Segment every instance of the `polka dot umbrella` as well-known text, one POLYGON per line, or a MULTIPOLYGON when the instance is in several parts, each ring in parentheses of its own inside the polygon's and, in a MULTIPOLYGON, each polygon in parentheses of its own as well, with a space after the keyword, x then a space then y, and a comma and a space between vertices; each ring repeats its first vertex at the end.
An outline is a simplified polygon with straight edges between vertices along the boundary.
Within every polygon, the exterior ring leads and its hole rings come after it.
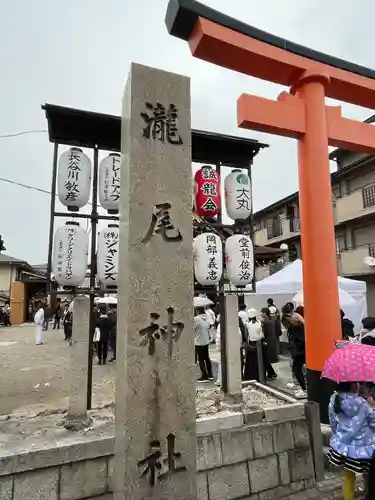
POLYGON ((375 382, 375 347, 358 343, 349 343, 339 347, 330 357, 326 362, 322 374, 322 378, 327 378, 337 383, 342 382, 375 382))

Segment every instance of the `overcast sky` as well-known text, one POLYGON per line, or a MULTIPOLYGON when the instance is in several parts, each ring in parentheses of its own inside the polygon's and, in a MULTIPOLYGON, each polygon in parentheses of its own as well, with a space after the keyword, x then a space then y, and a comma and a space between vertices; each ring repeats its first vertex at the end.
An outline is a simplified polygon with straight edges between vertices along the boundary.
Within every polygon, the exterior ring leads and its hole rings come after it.
MULTIPOLYGON (((259 209, 297 190, 296 146, 295 141, 236 129, 236 101, 242 91, 276 99, 281 87, 225 70, 193 58, 190 54, 187 43, 169 36, 164 23, 167 0, 0 0, 0 58, 1 64, 0 93, 0 135, 45 128, 48 124, 40 107, 44 102, 120 115, 122 96, 130 62, 134 61, 191 76, 193 128, 257 138, 270 144, 270 148, 256 156, 253 172, 253 190, 255 209, 259 209)), ((363 0, 357 3, 350 0, 231 0, 205 0, 207 4, 254 26, 318 50, 370 67, 375 67, 372 32, 375 13, 375 0, 363 0)), ((49 195, 0 182, 1 233, 5 241, 8 254, 27 260, 32 264, 46 262, 49 224, 49 195)), ((0 140, 0 177, 50 190, 51 180, 52 148, 45 133, 41 133, 0 140)), ((344 105, 345 115, 364 120, 371 111, 344 105)))

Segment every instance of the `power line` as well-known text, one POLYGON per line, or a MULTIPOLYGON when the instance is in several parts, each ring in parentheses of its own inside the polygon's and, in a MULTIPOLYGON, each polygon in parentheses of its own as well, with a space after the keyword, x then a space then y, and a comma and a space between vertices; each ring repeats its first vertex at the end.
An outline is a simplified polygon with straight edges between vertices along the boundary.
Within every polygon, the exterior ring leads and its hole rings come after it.
MULTIPOLYGON (((14 181, 11 180, 3 177, 0 177, 0 181, 1 181, 14 185, 46 194, 52 195, 50 194, 52 193, 48 190, 43 189, 32 186, 22 183, 14 181)), ((86 230, 87 232, 89 222, 87 219, 86 224, 86 230)), ((87 203, 90 205, 93 203, 89 202, 87 203)))
POLYGON ((6 182, 10 184, 15 185, 28 189, 40 192, 47 194, 51 194, 51 192, 47 190, 42 189, 37 187, 14 181, 11 180, 6 178, 0 177, 0 181, 6 182))
POLYGON ((0 139, 11 138, 29 134, 40 133, 47 133, 47 130, 43 129, 39 129, 35 130, 32 130, 15 133, 12 134, 0 135, 0 139))

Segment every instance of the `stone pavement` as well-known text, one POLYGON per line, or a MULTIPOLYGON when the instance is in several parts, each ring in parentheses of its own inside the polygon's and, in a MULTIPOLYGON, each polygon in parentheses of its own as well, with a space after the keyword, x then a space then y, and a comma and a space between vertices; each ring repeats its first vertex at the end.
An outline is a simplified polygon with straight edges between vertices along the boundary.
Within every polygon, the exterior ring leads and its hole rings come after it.
MULTIPOLYGON (((68 372, 70 347, 64 339, 63 330, 51 330, 44 332, 44 346, 35 346, 34 327, 30 324, 22 327, 0 328, 0 364, 1 368, 0 383, 0 415, 13 413, 22 414, 34 414, 45 410, 58 409, 64 409, 68 408, 69 379, 68 372)), ((93 408, 114 402, 115 374, 115 367, 112 363, 100 367, 94 361, 93 372, 93 408)), ((281 357, 280 362, 274 366, 279 378, 269 384, 287 392, 286 385, 291 379, 290 363, 288 357, 281 357)), ((216 350, 216 346, 211 346, 210 355, 213 362, 213 370, 215 376, 220 355, 216 350)), ((214 387, 213 383, 198 384, 196 388, 214 387)), ((197 367, 197 379, 200 373, 197 367)))
MULTIPOLYGON (((35 346, 34 325, 0 329, 0 364, 1 368, 0 383, 0 415, 12 413, 31 414, 48 409, 68 408, 69 383, 69 345, 64 339, 63 329, 43 332, 44 346, 35 346)), ((93 365, 93 405, 97 406, 114 400, 115 367, 110 364, 103 366, 93 365)))

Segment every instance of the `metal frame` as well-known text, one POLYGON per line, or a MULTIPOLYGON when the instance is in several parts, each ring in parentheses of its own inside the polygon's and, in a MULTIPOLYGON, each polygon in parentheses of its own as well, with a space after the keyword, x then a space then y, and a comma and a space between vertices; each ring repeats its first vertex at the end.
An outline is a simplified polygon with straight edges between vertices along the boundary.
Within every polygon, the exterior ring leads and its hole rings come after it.
MULTIPOLYGON (((97 191, 93 189, 93 204, 91 214, 57 212, 55 208, 58 153, 59 145, 78 147, 93 150, 94 154, 94 162, 93 185, 96 186, 98 150, 120 152, 121 124, 121 117, 63 107, 50 104, 45 104, 42 108, 45 112, 48 123, 49 140, 54 144, 54 152, 51 195, 51 211, 47 273, 47 294, 51 293, 51 272, 54 223, 56 217, 90 220, 92 224, 90 278, 90 288, 77 288, 64 291, 66 295, 86 294, 90 296, 90 305, 92 309, 94 297, 100 290, 95 288, 95 254, 92 249, 96 247, 96 228, 98 220, 106 220, 119 221, 117 216, 100 216, 97 212, 97 191)), ((247 169, 251 180, 251 170, 252 160, 261 149, 269 146, 256 140, 241 137, 237 137, 192 129, 192 162, 215 164, 221 173, 221 166, 247 169), (250 160, 249 166, 243 166, 250 160)), ((88 384, 87 391, 87 408, 91 409, 92 387, 92 342, 90 339, 88 384)), ((242 294, 255 293, 255 275, 252 292, 244 291, 229 291, 224 294, 242 294)), ((222 356, 222 366, 226 367, 227 353, 224 345, 222 356)), ((247 222, 250 226, 249 234, 253 237, 252 216, 247 222)), ((225 373, 223 380, 227 390, 227 378, 225 373)), ((219 293, 219 298, 224 292, 223 286, 219 293)))
MULTIPOLYGON (((119 215, 98 215, 98 185, 99 149, 97 145, 92 148, 93 154, 92 196, 91 207, 91 213, 87 214, 76 212, 62 212, 56 211, 56 190, 58 163, 58 154, 59 148, 62 144, 55 142, 54 147, 52 175, 50 212, 49 239, 47 270, 47 275, 46 292, 50 299, 52 288, 51 284, 52 260, 53 245, 55 222, 55 218, 76 219, 84 219, 90 221, 91 225, 91 255, 89 268, 90 274, 90 284, 89 288, 83 288, 73 287, 64 291, 64 295, 72 295, 73 297, 79 295, 89 295, 90 299, 90 313, 89 328, 90 334, 89 338, 88 361, 87 394, 87 409, 91 409, 92 405, 92 373, 93 351, 93 342, 91 333, 93 330, 93 320, 94 296, 103 291, 101 288, 95 287, 97 266, 96 265, 97 227, 98 221, 105 220, 119 222, 119 215)), ((116 289, 111 290, 111 292, 116 292, 116 289)))
MULTIPOLYGON (((253 244, 253 256, 254 270, 252 282, 252 291, 247 291, 239 289, 235 291, 225 291, 224 286, 224 275, 220 280, 218 292, 220 312, 220 331, 221 353, 222 386, 223 392, 228 393, 228 375, 227 364, 226 321, 225 298, 226 295, 250 295, 256 293, 255 264, 255 248, 253 244)), ((251 168, 253 163, 252 159, 247 166, 235 168, 239 168, 246 169, 250 179, 251 197, 251 213, 249 217, 243 221, 236 220, 234 223, 233 228, 235 232, 239 229, 244 229, 249 235, 253 243, 254 232, 253 227, 253 204, 251 168)), ((213 227, 223 227, 221 210, 216 223, 212 223, 213 227)), ((216 164, 216 171, 219 175, 221 181, 221 168, 227 166, 218 161, 216 164)), ((221 245, 225 245, 223 241, 221 245)), ((208 226, 211 224, 207 222, 208 226)))

